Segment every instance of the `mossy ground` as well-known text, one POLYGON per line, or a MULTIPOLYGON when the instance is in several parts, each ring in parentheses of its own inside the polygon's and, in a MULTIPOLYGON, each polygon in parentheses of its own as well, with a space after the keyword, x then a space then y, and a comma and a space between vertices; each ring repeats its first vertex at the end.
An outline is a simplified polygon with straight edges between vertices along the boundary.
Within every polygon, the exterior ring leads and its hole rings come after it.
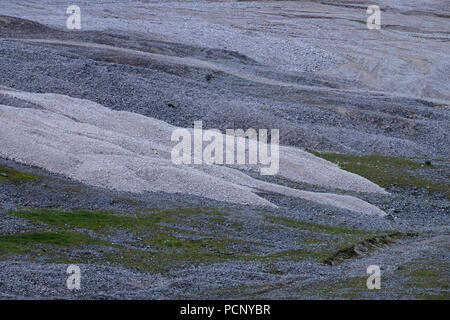
POLYGON ((277 232, 285 232, 287 227, 296 229, 299 235, 303 235, 292 248, 288 249, 271 244, 255 242, 241 235, 243 221, 236 221, 235 215, 231 220, 228 213, 208 208, 163 209, 148 209, 131 212, 39 209, 29 208, 22 210, 9 212, 11 215, 46 225, 51 229, 45 235, 50 238, 59 239, 63 236, 67 236, 67 243, 48 242, 45 237, 41 237, 37 234, 27 242, 19 235, 4 236, 0 241, 2 248, 0 255, 10 253, 22 253, 33 252, 33 246, 38 243, 42 246, 53 245, 51 251, 60 253, 54 255, 58 260, 65 259, 66 251, 57 249, 54 245, 67 246, 81 246, 91 243, 101 245, 105 245, 120 251, 106 252, 94 262, 100 263, 106 262, 142 270, 164 272, 181 266, 234 260, 271 262, 277 260, 301 261, 306 260, 323 262, 343 246, 384 232, 349 229, 344 227, 323 225, 281 217, 265 216, 264 221, 277 232), (121 232, 132 233, 136 239, 109 242, 104 239, 114 239, 121 232), (270 254, 258 253, 258 247, 270 248, 270 254))
POLYGON ((411 186, 425 189, 432 193, 444 193, 450 200, 450 185, 448 177, 440 177, 432 180, 429 176, 423 174, 424 169, 448 169, 448 166, 442 165, 428 165, 422 162, 412 159, 408 159, 379 155, 367 155, 363 156, 347 154, 328 153, 311 151, 310 152, 317 156, 338 164, 343 169, 362 176, 383 187, 389 187, 393 184, 404 187, 409 187, 411 186))
MULTIPOLYGON (((71 210, 24 208, 23 210, 11 211, 11 215, 39 223, 44 229, 32 232, 0 236, 0 259, 24 259, 61 263, 78 263, 103 264, 166 274, 175 269, 196 265, 230 261, 257 262, 262 266, 260 271, 272 277, 283 277, 285 272, 279 263, 307 261, 322 263, 340 251, 362 241, 394 232, 389 230, 369 230, 357 229, 342 225, 326 225, 279 216, 267 209, 256 212, 257 220, 253 215, 250 222, 238 212, 208 208, 157 209, 141 209, 130 211, 113 210, 109 211, 71 210), (289 244, 285 245, 251 236, 260 232, 276 235, 289 233, 289 244), (120 232, 136 234, 136 240, 115 241, 120 232), (85 255, 85 250, 103 249, 99 253, 85 255)), ((335 298, 366 298, 377 294, 368 292, 365 283, 367 276, 363 274, 356 277, 311 285, 311 296, 335 298)), ((442 290, 446 284, 437 281, 442 275, 442 270, 437 273, 424 268, 411 271, 412 285, 423 286, 419 291, 405 284, 398 296, 425 299, 448 298, 442 290)), ((245 297, 260 297, 274 290, 293 290, 290 286, 278 281, 254 286, 230 288, 223 291, 233 298, 243 293, 245 297)), ((393 160, 393 164, 380 166, 376 156, 371 163, 363 163, 367 170, 383 168, 385 176, 398 165, 407 168, 407 172, 422 169, 422 164, 407 160, 393 160)), ((8 175, 5 180, 34 183, 39 176, 18 171, 0 169, 8 175)), ((308 285, 293 295, 298 298, 308 296, 308 285)))
POLYGON ((299 257, 309 257, 319 262, 326 262, 338 252, 363 241, 367 241, 376 237, 386 236, 394 233, 393 231, 385 230, 371 230, 353 229, 342 226, 334 226, 302 221, 290 218, 270 216, 265 216, 265 220, 273 224, 277 224, 286 227, 304 231, 308 231, 314 234, 315 238, 299 238, 298 242, 305 245, 308 249, 298 250, 289 250, 285 252, 276 253, 276 256, 283 256, 292 260, 299 259, 299 257))
POLYGON ((309 297, 319 296, 323 298, 336 299, 359 299, 363 298, 363 295, 367 295, 373 294, 373 297, 376 298, 377 290, 368 290, 366 283, 367 281, 368 275, 362 275, 348 278, 346 279, 333 279, 325 281, 318 281, 302 286, 297 293, 300 296, 311 296, 309 297))
POLYGON ((22 171, 16 170, 4 165, 0 165, 0 183, 2 180, 17 181, 26 181, 36 180, 40 177, 39 176, 29 172, 22 171))
POLYGON ((4 235, 0 235, 0 255, 7 253, 23 253, 28 251, 33 248, 34 245, 38 244, 62 246, 72 246, 90 244, 100 244, 103 242, 77 232, 59 231, 51 232, 53 231, 38 231, 36 232, 24 233, 4 235))
MULTIPOLYGON (((392 290, 400 297, 407 297, 415 299, 446 300, 450 300, 450 288, 449 284, 450 278, 448 271, 449 263, 441 259, 431 259, 432 261, 425 259, 414 259, 414 260, 402 266, 394 273, 381 278, 381 290, 392 290), (396 288, 391 288, 393 282, 398 284, 396 288)), ((314 289, 323 294, 329 294, 329 296, 355 299, 376 297, 378 290, 368 290, 366 286, 367 276, 362 276, 341 280, 331 283, 320 283, 315 285, 314 289)))
MULTIPOLYGON (((195 264, 205 262, 221 261, 239 258, 240 254, 231 252, 228 247, 239 245, 245 247, 246 242, 224 235, 190 230, 189 225, 207 224, 212 221, 217 223, 217 219, 224 219, 225 213, 207 208, 188 208, 184 209, 161 210, 157 209, 144 210, 130 214, 120 213, 115 213, 111 211, 98 211, 76 210, 68 211, 45 209, 32 209, 10 212, 12 215, 34 221, 39 221, 56 229, 55 233, 48 233, 48 236, 65 234, 69 235, 76 234, 68 231, 75 229, 80 237, 78 243, 72 241, 69 243, 80 246, 89 243, 80 235, 84 235, 83 230, 90 230, 99 235, 99 239, 109 234, 111 229, 131 232, 139 237, 139 243, 128 243, 134 245, 146 246, 146 249, 134 248, 124 243, 114 244, 108 243, 112 247, 120 249, 119 253, 105 253, 99 262, 106 261, 142 270, 165 271, 173 267, 190 263, 195 264), (196 239, 190 239, 191 235, 195 235, 196 239)), ((7 243, 11 245, 4 246, 3 253, 23 253, 27 251, 20 237, 9 237, 7 243)), ((37 238, 36 242, 45 245, 47 241, 37 238)), ((97 242, 103 244, 105 240, 97 242)))
POLYGON ((399 267, 396 273, 406 279, 399 291, 399 292, 412 298, 431 300, 441 299, 450 300, 450 263, 442 259, 442 257, 437 255, 427 258, 419 258, 412 261, 399 267))
POLYGON ((231 287, 223 291, 226 297, 239 294, 257 299, 263 298, 267 295, 279 290, 284 298, 298 299, 304 298, 349 299, 377 299, 381 296, 393 298, 428 300, 450 300, 449 276, 448 271, 449 263, 441 259, 431 259, 431 263, 426 259, 416 259, 402 266, 395 273, 385 274, 382 270, 381 279, 381 289, 367 289, 367 282, 369 275, 364 273, 346 278, 337 277, 324 280, 310 282, 305 284, 301 281, 292 285, 287 285, 283 283, 278 283, 249 286, 239 286, 231 287))

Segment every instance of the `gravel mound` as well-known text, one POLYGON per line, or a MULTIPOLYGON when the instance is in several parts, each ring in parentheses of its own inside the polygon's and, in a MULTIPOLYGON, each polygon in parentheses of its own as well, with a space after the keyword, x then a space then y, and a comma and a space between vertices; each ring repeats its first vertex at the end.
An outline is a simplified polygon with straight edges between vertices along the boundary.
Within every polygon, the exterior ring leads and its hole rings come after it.
MULTIPOLYGON (((158 191, 189 194, 206 197, 215 200, 246 204, 273 206, 270 202, 258 196, 257 192, 279 193, 359 212, 383 215, 383 211, 355 197, 326 193, 317 193, 298 190, 254 179, 236 169, 223 166, 204 165, 200 166, 174 165, 171 160, 171 150, 174 144, 170 138, 175 127, 159 120, 128 112, 113 111, 89 100, 83 100, 55 94, 38 94, 4 90, 0 93, 38 105, 43 109, 1 106, 1 142, 5 147, 0 152, 1 156, 23 163, 40 167, 91 185, 132 192, 158 191)), ((363 178, 340 169, 335 165, 293 147, 280 147, 280 175, 295 180, 328 187, 367 192, 386 193, 383 189, 363 178)))

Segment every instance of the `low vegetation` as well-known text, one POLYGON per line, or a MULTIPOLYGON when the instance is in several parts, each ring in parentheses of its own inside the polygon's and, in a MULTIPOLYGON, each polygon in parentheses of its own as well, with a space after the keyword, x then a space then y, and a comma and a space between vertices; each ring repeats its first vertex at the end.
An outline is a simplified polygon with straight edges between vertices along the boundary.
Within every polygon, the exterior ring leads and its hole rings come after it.
POLYGON ((279 252, 278 256, 283 256, 292 260, 296 260, 295 257, 307 257, 315 259, 317 261, 333 265, 339 263, 348 258, 352 258, 359 255, 354 251, 356 247, 360 248, 364 247, 368 251, 373 250, 400 237, 407 236, 407 234, 385 230, 369 230, 355 229, 339 226, 333 226, 307 222, 285 217, 271 216, 266 216, 265 220, 273 224, 281 225, 285 227, 306 231, 314 232, 316 237, 321 239, 316 241, 311 241, 315 239, 306 239, 304 242, 308 248, 315 246, 320 250, 289 250, 283 254, 279 252))
POLYGON ((81 233, 76 232, 60 231, 53 232, 47 231, 39 231, 37 232, 23 233, 3 235, 0 235, 0 255, 14 253, 26 253, 34 250, 36 245, 40 245, 71 246, 93 244, 101 244, 102 242, 81 233))
MULTIPOLYGON (((104 244, 120 251, 106 252, 96 262, 90 258, 90 262, 102 263, 106 261, 127 267, 160 272, 164 272, 178 266, 222 261, 242 258, 248 246, 253 245, 249 242, 231 237, 222 232, 214 232, 208 225, 220 218, 222 223, 226 213, 206 208, 187 208, 185 209, 170 209, 166 210, 152 209, 131 213, 117 213, 110 211, 69 210, 39 209, 28 209, 8 212, 14 216, 46 224, 57 231, 53 233, 44 233, 47 237, 39 236, 40 234, 26 236, 19 234, 0 238, 0 254, 11 253, 23 253, 32 252, 33 247, 27 244, 38 243, 42 245, 57 244, 57 240, 67 237, 66 242, 60 244, 68 246, 75 245, 82 246, 92 242, 87 241, 91 236, 98 240, 97 244, 104 244), (132 233, 137 239, 114 240, 114 243, 106 241, 112 235, 114 239, 119 238, 116 233, 121 232, 132 233), (206 232, 201 232, 191 229, 190 225, 200 226, 204 224, 206 228, 197 228, 206 232), (25 242, 24 237, 31 240, 25 242), (55 238, 54 242, 47 240, 55 238)), ((55 254, 59 261, 63 258, 55 254)), ((79 257, 83 263, 83 257, 79 257)), ((58 249, 53 248, 52 252, 58 249)))
MULTIPOLYGON (((271 245, 251 242, 241 237, 239 231, 242 225, 228 219, 228 213, 206 208, 186 208, 184 209, 150 209, 133 212, 39 209, 28 209, 8 212, 14 216, 41 223, 51 228, 52 232, 38 232, 30 234, 7 235, 0 238, 1 254, 10 253, 26 253, 33 250, 33 246, 37 244, 41 245, 82 246, 88 244, 104 245, 115 249, 106 252, 94 262, 100 263, 104 261, 137 269, 164 272, 178 266, 192 265, 232 260, 261 261, 289 260, 294 261, 310 260, 324 262, 331 257, 341 248, 386 232, 351 229, 339 226, 330 226, 301 221, 283 217, 265 216, 265 221, 270 223, 274 229, 295 228, 308 237, 297 242, 295 247, 288 250, 281 247, 277 250, 275 246, 269 254, 258 253, 258 246, 266 247, 271 245)), ((52 248, 55 257, 60 260, 65 258, 57 253, 57 248, 52 248)))

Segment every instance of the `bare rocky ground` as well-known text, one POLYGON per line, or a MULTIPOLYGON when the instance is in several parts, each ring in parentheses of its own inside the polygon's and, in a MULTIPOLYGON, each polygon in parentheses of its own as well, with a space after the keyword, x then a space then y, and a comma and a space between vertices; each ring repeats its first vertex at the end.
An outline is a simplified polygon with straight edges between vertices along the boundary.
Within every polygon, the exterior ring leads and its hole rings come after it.
MULTIPOLYGON (((182 2, 136 1, 137 10, 120 3, 113 7, 99 4, 87 6, 86 31, 64 32, 65 4, 60 17, 44 12, 55 7, 45 2, 14 1, 1 9, 0 23, 0 85, 31 92, 52 92, 95 101, 115 110, 128 110, 188 128, 201 118, 209 128, 280 128, 281 143, 323 152, 351 154, 349 158, 322 152, 324 157, 387 188, 391 195, 351 193, 385 210, 387 217, 366 216, 280 195, 262 194, 279 208, 239 206, 181 194, 152 193, 132 194, 90 187, 40 169, 28 167, 6 159, 0 160, 0 297, 6 299, 74 299, 287 298, 449 299, 449 185, 448 32, 442 25, 449 12, 446 2, 386 4, 387 29, 376 36, 363 29, 366 16, 357 15, 366 2, 336 2, 270 1, 220 2, 204 1, 182 2), (72 292, 65 287, 67 265, 78 264, 82 271, 82 290, 72 292), (375 264, 382 268, 382 290, 369 291, 366 287, 366 267, 375 264), (30 42, 19 39, 51 39, 58 43, 30 42), (144 58, 138 51, 157 54, 159 58, 144 58), (331 16, 336 18, 339 27, 327 27, 331 16), (127 48, 138 52, 133 55, 114 48, 127 48), (129 22, 132 15, 139 22, 139 28, 129 22), (382 153, 379 158, 355 156, 382 153), (327 34, 335 41, 318 41, 327 34), (109 50, 91 44, 110 45, 109 50), (378 49, 374 52, 367 51, 371 44, 378 49), (338 30, 333 35, 323 30, 338 30)), ((21 100, 0 95, 0 103, 21 108, 38 108, 21 100)), ((276 182, 303 190, 330 191, 284 179, 276 182)), ((280 178, 255 176, 268 181, 280 178)))

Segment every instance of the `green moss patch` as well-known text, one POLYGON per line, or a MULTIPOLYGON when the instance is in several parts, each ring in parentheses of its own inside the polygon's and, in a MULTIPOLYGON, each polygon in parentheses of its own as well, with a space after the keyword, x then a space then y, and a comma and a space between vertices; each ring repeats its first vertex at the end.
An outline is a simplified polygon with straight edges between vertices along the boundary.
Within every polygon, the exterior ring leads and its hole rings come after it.
POLYGON ((303 231, 313 232, 323 239, 322 241, 314 240, 311 246, 311 238, 307 238, 302 242, 298 241, 309 249, 303 249, 289 250, 272 255, 270 257, 284 257, 290 260, 299 260, 309 258, 316 260, 316 261, 334 265, 341 262, 346 259, 356 257, 355 247, 362 248, 364 245, 368 250, 376 248, 384 244, 390 243, 399 237, 406 236, 400 233, 386 230, 370 230, 352 229, 347 227, 326 225, 302 221, 290 218, 275 216, 265 216, 265 220, 273 224, 279 225, 283 227, 294 228, 303 231))
POLYGON ((435 256, 427 259, 423 258, 415 259, 412 261, 399 267, 397 272, 407 280, 403 282, 401 293, 417 299, 448 300, 450 299, 450 287, 449 283, 450 279, 449 271, 450 263, 442 259, 442 256, 435 256))
POLYGON ((218 221, 222 223, 227 214, 216 210, 205 208, 187 208, 183 209, 157 210, 151 209, 130 213, 117 213, 109 211, 67 210, 39 209, 31 209, 9 212, 15 216, 44 223, 63 232, 68 232, 74 228, 92 230, 96 234, 104 236, 122 230, 130 231, 139 236, 140 240, 134 240, 129 244, 136 245, 136 249, 119 244, 109 245, 119 250, 119 253, 105 254, 98 262, 116 263, 123 266, 149 271, 164 272, 179 266, 200 264, 206 262, 216 262, 234 259, 240 259, 254 244, 246 241, 229 237, 223 232, 212 232, 211 226, 218 221), (201 232, 182 229, 190 224, 196 225, 201 232), (137 249, 143 245, 147 249, 137 249))
POLYGON ((352 229, 344 227, 338 226, 333 226, 320 224, 309 222, 302 221, 290 218, 285 217, 273 216, 265 216, 265 220, 271 223, 304 230, 323 233, 337 235, 365 235, 363 236, 374 234, 380 232, 368 230, 352 229))
POLYGON ((0 166, 0 181, 4 180, 17 181, 27 181, 36 180, 40 177, 36 175, 35 174, 23 171, 15 170, 7 166, 1 165, 0 166))
POLYGON ((90 244, 98 244, 102 242, 80 233, 74 232, 58 231, 56 232, 38 232, 24 233, 5 235, 0 235, 0 254, 17 253, 24 253, 32 251, 34 245, 38 244, 45 245, 68 246, 74 246, 90 244))
POLYGON ((102 211, 72 210, 68 211, 47 209, 29 209, 20 211, 10 212, 13 215, 27 219, 38 221, 64 228, 72 227, 89 229, 96 231, 100 231, 106 228, 118 228, 135 229, 145 227, 153 228, 162 223, 166 224, 177 223, 182 215, 188 215, 203 214, 217 216, 221 216, 226 214, 217 211, 206 209, 191 209, 155 210, 148 210, 130 215, 119 215, 111 211, 102 211))
POLYGON ((377 290, 369 290, 367 287, 367 283, 368 275, 366 276, 359 276, 353 277, 346 279, 342 279, 322 281, 317 281, 302 287, 300 293, 310 295, 324 297, 332 299, 360 299, 368 295, 373 295, 374 298, 380 292, 377 290))
POLYGON ((316 251, 304 249, 291 249, 289 250, 284 250, 271 254, 259 257, 253 257, 252 261, 253 260, 268 261, 275 259, 278 259, 294 261, 298 262, 303 261, 307 259, 313 260, 320 261, 327 258, 330 253, 326 251, 316 251))

